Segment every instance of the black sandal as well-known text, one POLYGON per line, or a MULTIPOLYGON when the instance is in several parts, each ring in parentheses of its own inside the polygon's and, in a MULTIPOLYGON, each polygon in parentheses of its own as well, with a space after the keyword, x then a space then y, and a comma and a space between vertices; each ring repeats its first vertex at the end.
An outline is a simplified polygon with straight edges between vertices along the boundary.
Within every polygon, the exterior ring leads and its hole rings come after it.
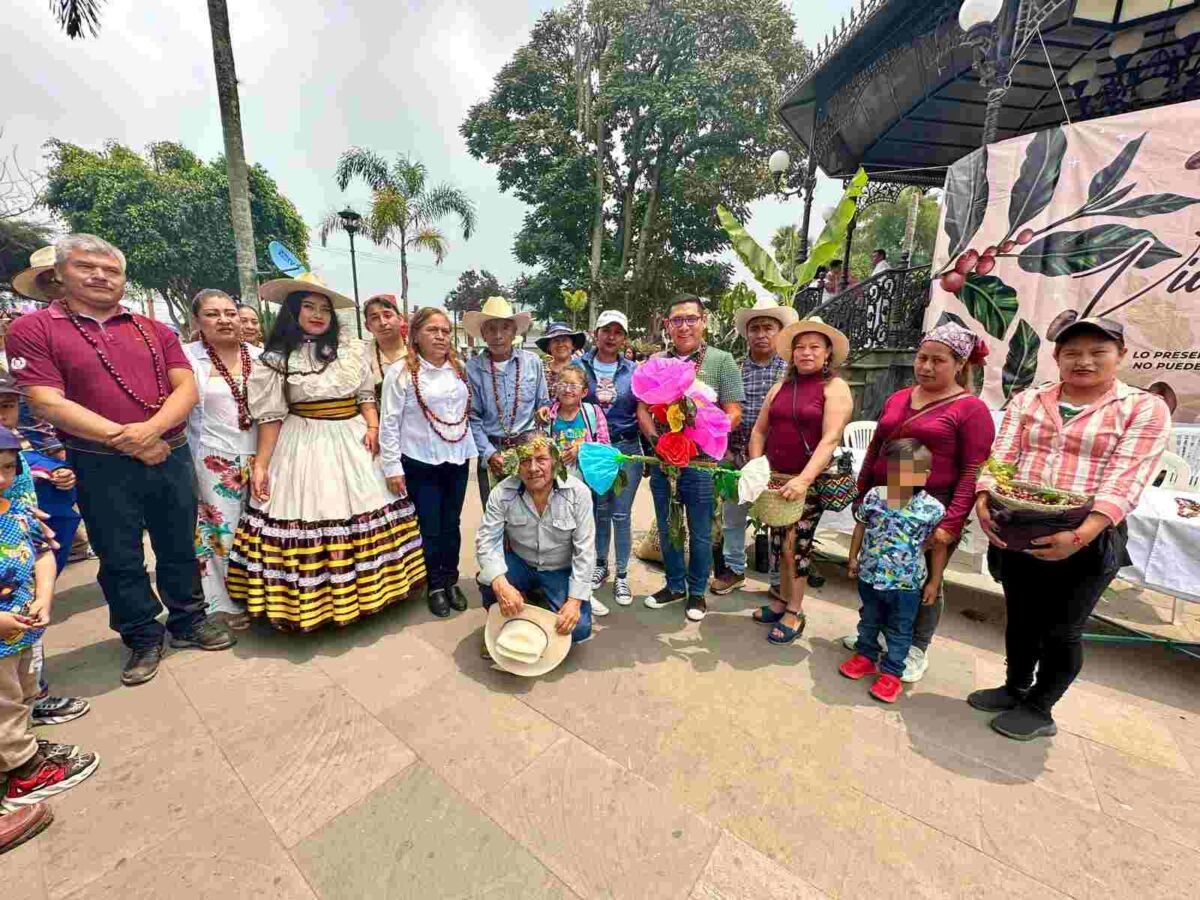
POLYGON ((783 625, 781 621, 776 623, 772 631, 768 633, 767 640, 773 644, 782 645, 791 644, 802 635, 806 625, 806 616, 802 611, 798 612, 787 610, 784 613, 791 612, 799 618, 798 625, 794 628, 783 625), (775 638, 775 628, 783 635, 781 638, 775 638))

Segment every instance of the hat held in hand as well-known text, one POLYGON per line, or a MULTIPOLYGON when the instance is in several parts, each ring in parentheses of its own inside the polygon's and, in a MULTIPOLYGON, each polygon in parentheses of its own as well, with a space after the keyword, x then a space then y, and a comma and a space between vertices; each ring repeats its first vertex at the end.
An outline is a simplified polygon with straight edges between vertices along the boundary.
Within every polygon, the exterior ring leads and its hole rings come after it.
POLYGON ((527 604, 515 616, 504 618, 498 601, 490 607, 484 637, 488 651, 496 665, 513 674, 528 677, 535 677, 551 671, 561 663, 571 648, 571 636, 559 634, 556 630, 557 616, 554 612, 527 604))

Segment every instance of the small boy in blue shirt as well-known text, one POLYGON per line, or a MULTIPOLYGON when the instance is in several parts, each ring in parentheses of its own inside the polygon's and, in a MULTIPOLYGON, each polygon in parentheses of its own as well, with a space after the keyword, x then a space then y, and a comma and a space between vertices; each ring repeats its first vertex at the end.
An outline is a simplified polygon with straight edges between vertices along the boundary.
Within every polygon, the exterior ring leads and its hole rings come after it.
POLYGON ((897 701, 903 687, 900 680, 911 643, 913 625, 920 603, 931 605, 936 599, 948 555, 948 548, 936 545, 931 552, 930 572, 926 572, 925 545, 946 512, 942 503, 923 490, 931 469, 932 453, 918 440, 907 438, 890 441, 883 450, 888 469, 887 485, 868 490, 855 512, 856 524, 849 555, 848 574, 857 579, 862 603, 855 655, 838 667, 841 674, 854 680, 880 672, 869 692, 878 700, 890 703, 897 701), (877 669, 880 652, 878 641, 881 630, 886 635, 887 651, 877 669))
MULTIPOLYGON (((81 754, 76 747, 36 740, 31 728, 31 710, 40 690, 33 662, 33 650, 49 622, 56 574, 55 562, 31 509, 23 500, 0 497, 0 773, 7 781, 0 804, 8 812, 34 804, 70 788, 92 775, 100 762, 95 754, 81 754)), ((20 470, 20 440, 6 429, 0 428, 0 494, 11 487, 20 470)))

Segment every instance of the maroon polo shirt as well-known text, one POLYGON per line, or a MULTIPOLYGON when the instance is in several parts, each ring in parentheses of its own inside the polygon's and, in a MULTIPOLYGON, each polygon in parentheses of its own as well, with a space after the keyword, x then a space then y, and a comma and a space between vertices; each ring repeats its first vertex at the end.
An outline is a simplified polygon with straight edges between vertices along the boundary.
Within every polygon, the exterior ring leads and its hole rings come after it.
MULTIPOLYGON (((6 347, 10 371, 23 387, 48 387, 61 390, 67 398, 121 425, 146 421, 152 415, 125 392, 102 363, 95 348, 89 344, 70 320, 62 303, 56 300, 48 308, 14 319, 7 336, 6 347)), ((159 396, 153 358, 129 311, 122 307, 120 311, 102 323, 83 315, 78 316, 81 325, 103 350, 114 368, 134 393, 152 403, 159 396)), ((171 369, 192 369, 177 336, 163 324, 139 316, 143 327, 158 351, 164 385, 168 395, 172 389, 166 373, 171 369)))

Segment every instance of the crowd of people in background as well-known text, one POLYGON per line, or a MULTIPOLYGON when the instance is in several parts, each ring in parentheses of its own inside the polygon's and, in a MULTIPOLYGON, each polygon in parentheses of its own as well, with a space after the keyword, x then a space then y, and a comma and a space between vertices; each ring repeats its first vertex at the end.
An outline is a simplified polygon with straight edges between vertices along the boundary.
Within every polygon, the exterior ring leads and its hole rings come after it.
MULTIPOLYGON (((421 593, 435 618, 465 611, 470 601, 460 570, 464 507, 474 458, 483 516, 474 530, 477 590, 488 613, 482 652, 507 671, 532 676, 552 669, 612 611, 601 595, 611 575, 614 605, 630 606, 631 510, 644 477, 651 493, 666 582, 642 603, 700 623, 708 613, 708 596, 746 588, 748 507, 715 498, 713 470, 690 465, 675 473, 627 459, 623 488, 595 494, 579 476, 580 446, 606 443, 628 457, 651 455, 667 428, 633 390, 637 365, 624 312, 603 309, 590 334, 556 321, 526 350, 531 316, 500 296, 463 315, 463 330, 483 348, 464 362, 448 314, 431 306, 405 317, 388 294, 363 305, 370 341, 347 335, 336 314, 355 303, 309 274, 264 283, 259 298, 278 311, 265 337, 259 311, 219 290, 202 290, 192 299, 189 343, 164 324, 123 307, 126 262, 120 250, 98 237, 76 233, 35 254, 13 286, 44 307, 3 323, 8 375, 0 376, 0 762, 5 784, 0 842, 46 819, 42 801, 87 779, 100 765, 96 754, 35 738, 32 725, 66 722, 89 711, 86 701, 51 696, 41 653, 58 571, 66 564, 80 517, 99 562, 98 580, 114 628, 129 651, 120 679, 130 687, 154 678, 166 646, 226 651, 256 618, 285 633, 347 625, 421 593), (668 538, 673 501, 683 505, 687 552, 668 538), (712 524, 719 514, 723 568, 714 576, 712 524), (156 592, 146 571, 143 535, 154 549, 156 592)), ((1166 446, 1170 416, 1162 400, 1116 379, 1126 348, 1120 326, 1106 319, 1067 319, 1052 337, 1062 379, 1014 397, 997 435, 989 409, 971 392, 972 369, 986 356, 986 341, 955 322, 926 333, 914 357, 914 385, 888 397, 858 475, 849 570, 860 588, 860 623, 840 672, 851 679, 874 676, 870 694, 887 703, 924 675, 944 602, 945 569, 973 512, 987 536, 1008 609, 1006 682, 968 697, 1006 737, 1026 740, 1055 733, 1052 709, 1081 669, 1083 623, 1125 559, 1125 522, 1166 446), (1083 523, 1036 539, 1027 551, 1006 547, 986 504, 988 455, 1015 468, 1023 480, 1093 495, 1094 509, 1083 523)), ((772 645, 790 645, 803 634, 815 531, 827 506, 822 480, 849 465, 842 439, 856 402, 841 371, 853 349, 840 330, 768 299, 736 313, 734 325, 748 352, 740 360, 708 341, 709 312, 700 298, 685 294, 663 309, 664 357, 690 362, 732 424, 728 455, 706 462, 737 470, 765 456, 781 498, 798 506, 795 522, 767 530, 768 591, 753 615, 772 645)), ((821 281, 827 291, 846 278, 836 260, 821 281)), ((876 254, 874 275, 885 270, 887 254, 876 254)))

